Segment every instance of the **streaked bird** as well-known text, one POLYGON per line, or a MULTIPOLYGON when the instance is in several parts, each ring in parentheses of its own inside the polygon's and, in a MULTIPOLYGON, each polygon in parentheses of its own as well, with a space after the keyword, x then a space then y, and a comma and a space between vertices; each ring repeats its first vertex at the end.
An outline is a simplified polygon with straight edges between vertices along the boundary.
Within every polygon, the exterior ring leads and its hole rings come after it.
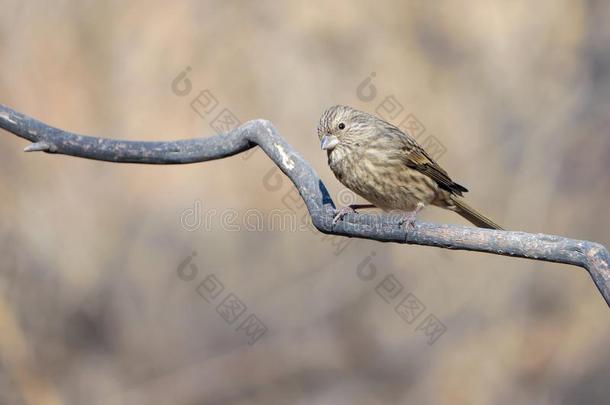
POLYGON ((327 109, 322 115, 317 129, 322 149, 327 151, 329 165, 336 178, 345 186, 371 203, 372 205, 357 205, 341 208, 335 217, 334 222, 339 221, 344 214, 355 209, 374 206, 387 211, 396 210, 405 211, 405 221, 412 225, 417 213, 428 204, 454 211, 478 227, 494 229, 502 229, 501 227, 465 203, 462 198, 463 194, 468 191, 465 187, 453 181, 448 175, 413 138, 395 126, 373 115, 345 106, 338 105, 327 109))

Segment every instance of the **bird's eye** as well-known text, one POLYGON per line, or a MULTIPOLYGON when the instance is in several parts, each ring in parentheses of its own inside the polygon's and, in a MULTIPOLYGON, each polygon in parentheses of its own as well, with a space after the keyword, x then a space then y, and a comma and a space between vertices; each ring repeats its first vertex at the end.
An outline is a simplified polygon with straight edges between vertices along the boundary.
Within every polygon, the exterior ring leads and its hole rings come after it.
POLYGON ((342 130, 345 128, 345 124, 343 123, 339 123, 338 127, 341 131, 342 130))

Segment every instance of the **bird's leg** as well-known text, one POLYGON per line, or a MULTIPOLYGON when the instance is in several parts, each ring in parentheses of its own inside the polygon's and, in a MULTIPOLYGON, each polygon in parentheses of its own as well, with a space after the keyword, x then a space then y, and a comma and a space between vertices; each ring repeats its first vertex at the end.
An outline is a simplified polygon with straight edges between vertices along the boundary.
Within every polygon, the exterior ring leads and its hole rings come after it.
POLYGON ((355 213, 357 209, 371 208, 375 208, 375 205, 371 204, 352 204, 350 205, 342 208, 338 210, 334 218, 333 219, 333 225, 335 224, 343 218, 346 214, 351 213, 355 213))
POLYGON ((409 212, 406 212, 404 216, 400 222, 400 225, 405 224, 406 224, 406 228, 407 232, 413 229, 415 224, 415 220, 417 215, 425 206, 425 204, 421 202, 418 202, 414 210, 409 212))

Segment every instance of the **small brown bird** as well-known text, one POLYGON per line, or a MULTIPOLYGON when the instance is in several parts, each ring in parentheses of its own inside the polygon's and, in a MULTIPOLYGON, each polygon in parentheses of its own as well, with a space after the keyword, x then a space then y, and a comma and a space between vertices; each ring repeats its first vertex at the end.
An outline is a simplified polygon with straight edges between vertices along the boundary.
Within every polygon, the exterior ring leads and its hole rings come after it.
POLYGON ((423 207, 430 204, 456 212, 479 228, 502 229, 501 227, 469 206, 460 198, 467 189, 461 185, 454 182, 448 175, 413 138, 395 126, 370 114, 345 106, 337 105, 328 109, 322 114, 318 128, 318 132, 322 149, 327 151, 329 166, 339 181, 347 187, 371 203, 373 205, 354 205, 340 209, 335 217, 334 223, 348 212, 352 212, 357 208, 377 207, 386 211, 393 210, 407 211, 405 219, 411 226, 416 215, 423 207))

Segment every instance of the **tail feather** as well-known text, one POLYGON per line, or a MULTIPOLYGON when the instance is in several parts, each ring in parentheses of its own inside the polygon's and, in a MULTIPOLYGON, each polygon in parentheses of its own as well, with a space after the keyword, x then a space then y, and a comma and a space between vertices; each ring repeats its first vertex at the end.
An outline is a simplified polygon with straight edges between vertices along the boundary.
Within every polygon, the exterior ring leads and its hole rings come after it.
POLYGON ((483 228, 503 230, 503 228, 475 210, 460 199, 456 198, 452 198, 453 202, 454 202, 456 207, 455 211, 464 218, 466 219, 476 226, 483 228))

